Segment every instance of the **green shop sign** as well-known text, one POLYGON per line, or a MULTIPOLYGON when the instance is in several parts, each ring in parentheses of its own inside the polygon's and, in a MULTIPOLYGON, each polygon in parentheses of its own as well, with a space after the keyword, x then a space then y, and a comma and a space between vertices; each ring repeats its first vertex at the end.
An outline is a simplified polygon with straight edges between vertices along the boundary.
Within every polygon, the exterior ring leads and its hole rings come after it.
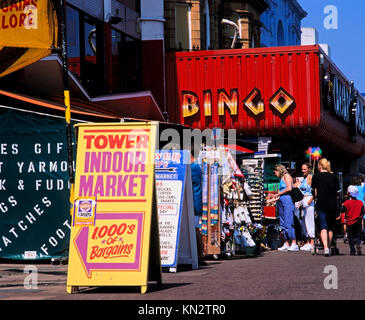
POLYGON ((64 119, 4 108, 0 108, 0 258, 21 260, 34 259, 45 259, 67 257, 69 244, 71 218, 70 214, 66 135, 64 119))

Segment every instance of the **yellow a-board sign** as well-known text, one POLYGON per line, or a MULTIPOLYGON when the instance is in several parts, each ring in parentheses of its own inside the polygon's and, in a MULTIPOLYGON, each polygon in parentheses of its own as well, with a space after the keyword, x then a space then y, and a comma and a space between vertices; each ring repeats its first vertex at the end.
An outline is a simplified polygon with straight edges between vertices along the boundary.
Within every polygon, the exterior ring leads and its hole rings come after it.
POLYGON ((77 292, 78 287, 103 286, 141 286, 141 292, 145 294, 149 280, 155 280, 161 284, 161 267, 155 189, 154 159, 158 127, 156 122, 105 124, 76 124, 78 135, 74 205, 71 230, 67 284, 67 293, 77 292))

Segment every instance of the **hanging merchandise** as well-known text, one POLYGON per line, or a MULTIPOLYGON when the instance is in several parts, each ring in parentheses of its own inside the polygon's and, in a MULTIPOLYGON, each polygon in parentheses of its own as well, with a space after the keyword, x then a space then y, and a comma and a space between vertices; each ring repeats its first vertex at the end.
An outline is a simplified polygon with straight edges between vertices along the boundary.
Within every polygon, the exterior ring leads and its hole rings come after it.
MULTIPOLYGON (((277 188, 278 184, 275 177, 272 177, 273 173, 273 169, 276 164, 280 163, 281 158, 281 154, 267 154, 263 155, 250 155, 242 160, 241 170, 246 178, 245 182, 249 185, 249 195, 246 208, 251 221, 245 221, 244 226, 246 226, 253 241, 256 245, 256 250, 254 253, 252 248, 246 249, 246 255, 253 254, 258 254, 262 249, 265 250, 275 249, 278 241, 274 240, 271 233, 269 240, 268 235, 268 230, 272 230, 278 226, 277 220, 275 203, 273 202, 266 201, 266 195, 271 192, 274 192, 277 188)), ((238 232, 235 232, 235 238, 237 241, 238 232)), ((240 235, 245 229, 242 229, 240 235)), ((247 215, 246 211, 242 211, 247 215)), ((236 217, 239 217, 238 212, 236 217)))
POLYGON ((252 220, 251 220, 249 212, 247 207, 241 207, 242 209, 242 214, 244 218, 244 222, 247 224, 252 224, 252 220))
POLYGON ((255 242, 265 243, 266 245, 267 239, 267 226, 257 223, 253 224, 249 224, 248 228, 252 237, 255 242))
POLYGON ((281 163, 281 154, 266 154, 264 155, 256 155, 252 157, 243 159, 241 169, 247 178, 247 181, 251 189, 252 193, 250 200, 249 208, 255 223, 262 223, 264 219, 276 219, 276 211, 274 206, 266 202, 266 198, 267 194, 277 191, 279 183, 277 177, 273 175, 273 169, 276 164, 281 163))
POLYGON ((246 159, 242 161, 242 170, 247 177, 247 181, 251 191, 251 194, 249 203, 249 207, 255 222, 261 222, 263 210, 264 195, 263 172, 263 163, 264 163, 262 159, 246 159))
POLYGON ((251 234, 247 226, 239 226, 241 227, 236 227, 234 230, 234 238, 235 248, 236 252, 244 252, 247 256, 251 256, 255 254, 257 251, 256 243, 253 239, 251 234))
POLYGON ((203 159, 202 164, 202 216, 200 224, 201 234, 202 232, 203 237, 206 237, 208 228, 207 229, 208 217, 208 163, 206 159, 203 159))
POLYGON ((234 222, 238 225, 239 225, 244 221, 242 220, 241 219, 240 212, 237 207, 236 209, 235 207, 234 212, 234 222))
POLYGON ((224 253, 228 256, 234 255, 235 253, 235 249, 233 240, 234 230, 234 226, 233 215, 231 211, 230 206, 228 206, 229 202, 226 198, 223 202, 222 200, 221 211, 222 222, 221 241, 222 253, 224 253))
POLYGON ((234 210, 234 221, 238 224, 244 223, 247 224, 247 225, 252 223, 247 207, 243 206, 237 206, 234 210))
POLYGON ((244 184, 244 190, 247 196, 250 197, 252 195, 252 191, 248 183, 245 181, 244 184))
POLYGON ((251 170, 241 170, 230 152, 223 149, 212 149, 204 148, 201 153, 199 158, 202 168, 202 198, 203 210, 200 228, 203 236, 203 255, 212 255, 216 257, 220 254, 231 256, 239 253, 243 253, 247 256, 258 253, 265 234, 265 229, 258 222, 252 212, 255 212, 258 217, 262 210, 263 194, 263 183, 261 166, 263 161, 255 161, 255 167, 251 170))
POLYGON ((211 224, 212 226, 218 224, 218 216, 219 212, 218 208, 219 204, 219 187, 218 166, 219 168, 218 162, 214 162, 214 164, 210 166, 211 171, 210 175, 211 179, 210 188, 211 193, 210 196, 210 204, 211 224))
POLYGON ((223 224, 222 239, 224 239, 222 246, 222 253, 228 255, 243 253, 247 256, 255 255, 257 252, 257 245, 251 234, 249 227, 253 222, 253 218, 250 212, 249 206, 253 191, 247 180, 230 153, 231 152, 222 152, 222 182, 221 186, 222 192, 222 222, 226 220, 226 216, 230 213, 232 217, 229 225, 228 223, 223 224))
POLYGON ((230 169, 233 170, 233 175, 239 177, 244 178, 244 175, 240 169, 236 162, 233 158, 230 152, 227 152, 226 154, 226 158, 229 164, 230 169))
POLYGON ((221 238, 220 234, 221 230, 220 213, 219 206, 220 190, 219 186, 220 182, 219 173, 219 152, 212 150, 208 150, 204 149, 201 153, 200 158, 202 166, 202 203, 203 207, 201 229, 203 244, 203 255, 216 255, 220 254, 221 246, 220 240, 221 238))
POLYGON ((219 231, 219 186, 218 167, 218 163, 219 162, 215 161, 210 167, 210 243, 213 247, 211 251, 215 253, 212 254, 220 254, 219 231))
POLYGON ((256 245, 256 243, 254 241, 249 229, 247 228, 249 227, 241 227, 242 233, 242 234, 246 241, 249 247, 255 247, 256 245))

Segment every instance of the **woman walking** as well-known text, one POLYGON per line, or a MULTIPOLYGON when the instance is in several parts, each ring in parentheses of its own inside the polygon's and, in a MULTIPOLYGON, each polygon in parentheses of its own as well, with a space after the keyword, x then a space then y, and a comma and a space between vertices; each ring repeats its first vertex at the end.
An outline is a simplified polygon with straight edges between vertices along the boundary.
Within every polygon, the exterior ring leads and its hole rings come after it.
POLYGON ((273 170, 275 175, 280 179, 279 191, 274 197, 277 201, 277 206, 281 229, 284 231, 284 236, 286 241, 283 246, 278 249, 280 251, 299 251, 299 248, 296 242, 296 239, 294 225, 294 214, 295 208, 294 204, 290 195, 293 185, 293 180, 289 173, 283 165, 276 165, 273 170))
POLYGON ((317 212, 320 232, 320 235, 324 249, 325 256, 329 256, 330 252, 329 248, 333 239, 333 235, 336 225, 336 220, 338 213, 337 199, 340 188, 338 180, 331 170, 331 164, 327 159, 323 158, 318 162, 318 168, 319 172, 315 174, 312 179, 312 188, 314 192, 316 203, 315 207, 317 212))
POLYGON ((314 248, 315 228, 314 211, 315 211, 311 185, 312 185, 311 165, 307 163, 302 165, 303 180, 299 187, 304 196, 301 203, 303 210, 303 216, 305 228, 305 235, 307 239, 307 243, 299 249, 306 251, 310 251, 314 248))

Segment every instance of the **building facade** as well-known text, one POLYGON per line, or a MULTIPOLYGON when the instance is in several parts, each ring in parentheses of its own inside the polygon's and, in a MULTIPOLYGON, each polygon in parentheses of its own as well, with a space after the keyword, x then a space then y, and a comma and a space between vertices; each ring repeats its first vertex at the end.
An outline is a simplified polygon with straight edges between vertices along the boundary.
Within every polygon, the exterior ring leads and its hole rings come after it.
POLYGON ((333 169, 342 172, 348 176, 359 173, 359 160, 365 153, 365 100, 360 96, 356 97, 356 88, 352 87, 351 83, 328 57, 320 46, 303 46, 278 47, 230 50, 170 53, 168 59, 168 106, 171 120, 199 130, 218 128, 236 130, 237 134, 243 137, 272 137, 271 149, 282 154, 282 160, 296 162, 299 166, 305 159, 305 151, 310 146, 320 146, 324 155, 332 161, 333 169))
MULTIPOLYGON (((103 112, 113 113, 117 112, 120 116, 154 120, 165 120, 160 109, 163 104, 163 97, 152 95, 161 91, 156 90, 152 93, 152 88, 143 76, 143 72, 149 73, 149 69, 143 66, 145 56, 153 56, 157 58, 163 57, 164 52, 160 52, 157 56, 147 50, 142 44, 142 28, 141 9, 145 7, 149 0, 66 0, 65 5, 65 12, 71 105, 80 105, 85 108, 103 109, 103 112), (128 107, 131 103, 137 107, 132 109, 128 107)), ((54 54, 8 76, 0 79, 1 87, 7 90, 63 104, 63 85, 62 62, 60 56, 60 51, 54 51, 54 54)), ((158 69, 157 75, 163 79, 163 72, 158 69)))
POLYGON ((319 36, 318 32, 315 28, 309 27, 302 27, 301 30, 302 33, 301 38, 301 45, 317 45, 319 44, 322 49, 326 54, 329 57, 331 57, 331 49, 329 45, 327 44, 320 44, 319 41, 319 36))
POLYGON ((166 21, 165 32, 166 48, 170 51, 184 51, 235 48, 246 48, 258 46, 260 42, 260 15, 267 7, 266 1, 238 0, 225 1, 223 0, 186 0, 182 1, 170 0, 164 0, 166 21))
POLYGON ((168 117, 166 98, 166 52, 228 49, 232 47, 239 48, 246 48, 258 46, 260 42, 260 15, 267 7, 266 1, 262 0, 233 0, 229 1, 219 0, 140 0, 140 11, 139 26, 141 34, 141 54, 142 88, 152 92, 165 116, 168 117))
POLYGON ((77 0, 68 0, 66 6, 66 10, 68 54, 70 70, 74 73, 91 95, 96 95, 120 92, 133 92, 141 90, 141 69, 140 65, 141 43, 141 35, 138 28, 140 5, 138 0, 110 0, 106 1, 100 0, 81 1, 77 0))
MULTIPOLYGON (((149 38, 142 31, 141 4, 145 5, 149 1, 131 0, 65 0, 68 66, 68 87, 70 95, 71 113, 71 135, 66 138, 64 65, 60 56, 61 50, 55 49, 52 54, 4 77, 0 78, 0 115, 2 126, 0 126, 0 178, 1 182, 0 219, 0 231, 3 241, 0 247, 0 258, 21 260, 56 259, 67 257, 70 239, 69 234, 71 226, 70 204, 71 168, 75 168, 75 158, 69 152, 72 145, 76 146, 76 130, 74 124, 80 122, 110 122, 119 123, 127 118, 147 120, 165 121, 158 103, 144 82, 142 69, 143 55, 154 54, 148 51, 148 45, 143 46, 142 36, 149 38), (30 171, 17 170, 16 164, 20 162, 32 166, 30 171), (25 188, 18 188, 17 181, 26 184, 25 188)), ((2 13, 17 6, 14 1, 2 2, 2 13)), ((3 61, 10 63, 12 57, 2 54, 3 61)), ((54 4, 59 4, 59 0, 54 0, 54 4)))
POLYGON ((264 47, 289 46, 301 45, 301 21, 307 14, 296 0, 267 0, 268 8, 261 16, 261 21, 263 25, 261 29, 261 46, 264 47))

